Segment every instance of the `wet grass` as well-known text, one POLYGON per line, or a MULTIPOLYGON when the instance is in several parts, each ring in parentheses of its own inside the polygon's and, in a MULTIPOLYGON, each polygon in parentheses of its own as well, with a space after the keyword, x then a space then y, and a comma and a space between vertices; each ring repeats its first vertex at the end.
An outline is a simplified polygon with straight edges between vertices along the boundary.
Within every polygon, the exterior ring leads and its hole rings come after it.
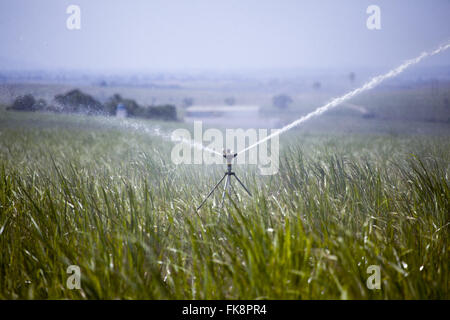
POLYGON ((157 137, 81 121, 70 116, 56 116, 52 121, 64 120, 63 125, 41 124, 31 116, 14 114, 14 118, 27 117, 27 126, 7 125, 0 127, 0 298, 107 299, 449 299, 449 223, 450 201, 449 178, 450 142, 447 136, 409 136, 381 134, 324 135, 291 133, 281 139, 282 145, 279 174, 272 176, 258 176, 254 167, 237 166, 236 171, 254 195, 251 199, 243 193, 226 201, 223 210, 215 206, 219 199, 212 200, 198 213, 194 210, 205 194, 223 173, 223 166, 175 166, 170 159, 171 144, 157 137), (80 290, 71 290, 66 287, 68 265, 79 265, 82 277, 80 290), (381 271, 381 290, 369 290, 366 285, 369 265, 378 265, 381 271))

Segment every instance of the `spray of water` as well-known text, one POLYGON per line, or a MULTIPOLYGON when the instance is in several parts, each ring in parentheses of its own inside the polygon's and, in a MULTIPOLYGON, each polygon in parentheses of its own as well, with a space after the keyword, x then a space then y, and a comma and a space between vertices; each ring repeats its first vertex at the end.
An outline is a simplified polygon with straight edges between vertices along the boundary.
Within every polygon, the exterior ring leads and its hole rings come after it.
POLYGON ((325 112, 358 95, 373 88, 385 80, 395 77, 409 67, 418 63, 425 58, 438 54, 450 48, 450 43, 446 43, 448 44, 442 45, 433 51, 428 52, 424 52, 417 57, 406 61, 396 68, 383 75, 376 76, 362 86, 340 97, 334 99, 323 106, 318 108, 314 111, 296 120, 282 128, 237 153, 240 154, 245 152, 272 138, 285 132, 309 120, 314 117, 318 116, 325 112))
POLYGON ((117 119, 111 119, 110 124, 114 125, 118 125, 122 128, 129 130, 133 130, 142 132, 149 135, 161 137, 163 139, 167 141, 176 142, 180 142, 195 148, 199 150, 204 150, 222 156, 222 154, 197 142, 193 140, 189 140, 184 138, 180 138, 174 139, 170 133, 163 132, 159 127, 149 127, 149 126, 134 120, 124 119, 119 120, 117 119))

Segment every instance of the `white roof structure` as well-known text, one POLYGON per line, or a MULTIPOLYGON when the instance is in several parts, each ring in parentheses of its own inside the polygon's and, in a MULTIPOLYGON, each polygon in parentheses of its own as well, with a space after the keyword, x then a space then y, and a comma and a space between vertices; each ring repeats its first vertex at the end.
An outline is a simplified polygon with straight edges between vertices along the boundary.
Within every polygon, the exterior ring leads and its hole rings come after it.
POLYGON ((186 112, 189 113, 204 113, 208 112, 217 113, 238 113, 259 112, 260 108, 259 106, 249 105, 240 105, 224 106, 218 105, 220 106, 193 106, 186 108, 186 112))
POLYGON ((203 106, 192 106, 185 109, 185 114, 184 118, 185 122, 200 121, 210 126, 214 126, 230 128, 266 128, 268 127, 275 128, 276 126, 277 119, 273 118, 268 119, 263 117, 260 113, 260 107, 255 105, 233 105, 229 106, 221 105, 207 105, 203 106))

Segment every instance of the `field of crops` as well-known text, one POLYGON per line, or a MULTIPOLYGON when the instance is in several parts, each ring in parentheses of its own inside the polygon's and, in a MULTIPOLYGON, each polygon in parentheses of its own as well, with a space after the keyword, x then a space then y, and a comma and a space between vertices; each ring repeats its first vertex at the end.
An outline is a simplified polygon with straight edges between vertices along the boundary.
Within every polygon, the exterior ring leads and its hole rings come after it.
MULTIPOLYGON (((2 111, 0 117, 0 298, 115 299, 449 299, 450 140, 447 134, 408 135, 383 133, 321 134, 293 131, 281 137, 280 171, 276 176, 259 176, 254 167, 237 166, 235 170, 254 195, 250 198, 244 193, 227 199, 223 208, 216 206, 219 198, 210 201, 197 213, 195 208, 224 170, 223 166, 175 165, 170 161, 171 144, 160 137, 122 128, 119 122, 103 123, 102 118, 64 115, 22 114, 2 111), (81 271, 81 289, 70 290, 66 285, 69 265, 78 265, 81 271), (366 286, 369 265, 380 266, 381 288, 372 290, 366 286)), ((178 125, 141 121, 142 125, 160 128, 169 132, 178 125)))

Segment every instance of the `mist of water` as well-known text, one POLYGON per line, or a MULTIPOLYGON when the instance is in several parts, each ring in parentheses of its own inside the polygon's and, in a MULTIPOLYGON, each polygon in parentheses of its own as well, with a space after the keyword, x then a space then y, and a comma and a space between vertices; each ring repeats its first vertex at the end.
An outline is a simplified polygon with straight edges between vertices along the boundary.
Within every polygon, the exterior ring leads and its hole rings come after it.
POLYGON ((222 156, 222 154, 197 142, 196 141, 178 137, 177 140, 173 138, 171 133, 167 133, 163 131, 158 127, 154 126, 155 127, 149 127, 149 126, 139 122, 127 119, 122 119, 120 120, 112 118, 114 119, 110 119, 110 123, 114 125, 114 124, 118 124, 121 128, 138 131, 149 135, 161 137, 163 139, 167 141, 176 142, 180 142, 195 148, 199 150, 211 152, 216 154, 222 156))
POLYGON ((406 61, 398 67, 393 69, 385 74, 377 76, 373 78, 362 86, 344 95, 334 99, 323 106, 319 107, 314 111, 296 120, 282 128, 242 150, 237 153, 240 154, 245 152, 272 138, 285 132, 309 120, 314 117, 318 116, 348 100, 358 95, 375 87, 385 80, 395 77, 401 73, 409 67, 418 63, 425 58, 438 54, 450 48, 450 43, 443 45, 432 51, 424 52, 417 57, 406 61))

